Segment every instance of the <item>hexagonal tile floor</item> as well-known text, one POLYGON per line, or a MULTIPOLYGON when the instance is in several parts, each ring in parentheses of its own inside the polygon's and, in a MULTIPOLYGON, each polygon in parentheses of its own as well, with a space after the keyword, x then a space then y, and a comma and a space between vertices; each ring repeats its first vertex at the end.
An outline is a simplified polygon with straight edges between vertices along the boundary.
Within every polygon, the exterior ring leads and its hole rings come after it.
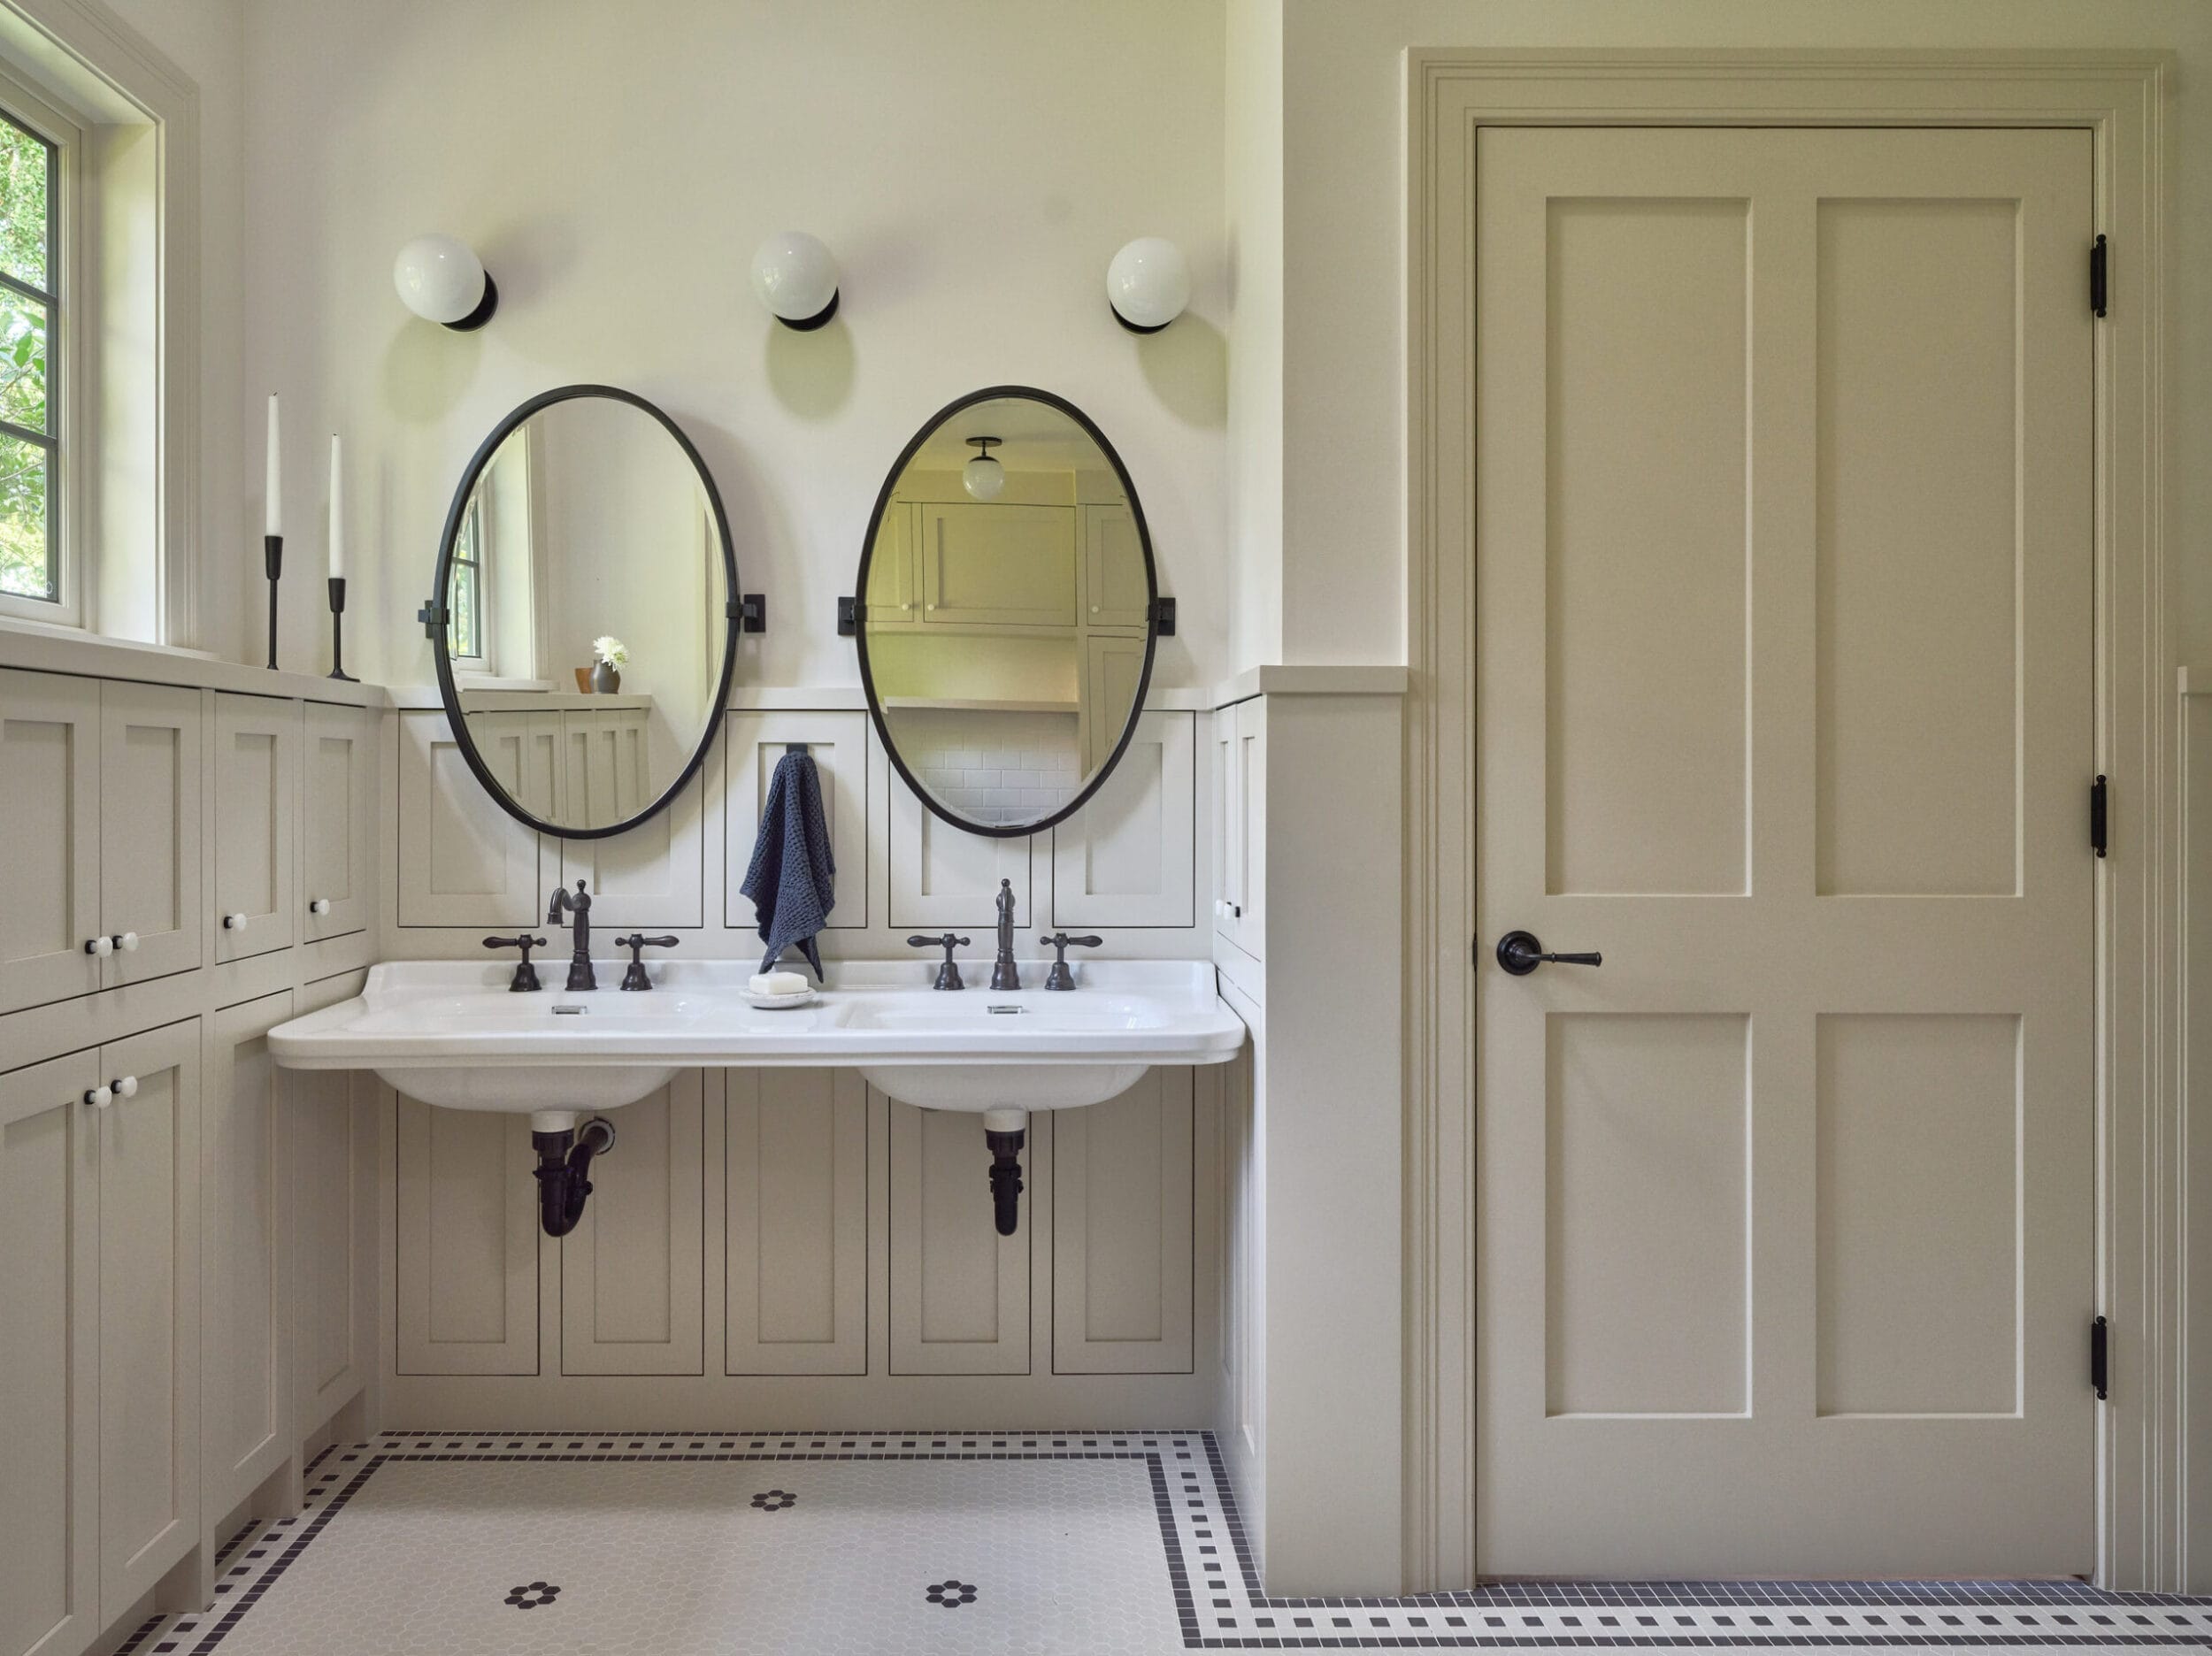
POLYGON ((120 1647, 119 1656, 724 1656, 727 1653, 1127 1652, 1138 1656, 1200 1648, 1890 1647, 2047 1650, 2055 1646, 2212 1647, 2212 1601, 2103 1593, 2078 1583, 1517 1583, 1396 1600, 1270 1598, 1261 1592, 1215 1445, 1206 1432, 1037 1433, 396 1434, 323 1455, 299 1517, 247 1528, 223 1550, 215 1609, 150 1621, 120 1647))

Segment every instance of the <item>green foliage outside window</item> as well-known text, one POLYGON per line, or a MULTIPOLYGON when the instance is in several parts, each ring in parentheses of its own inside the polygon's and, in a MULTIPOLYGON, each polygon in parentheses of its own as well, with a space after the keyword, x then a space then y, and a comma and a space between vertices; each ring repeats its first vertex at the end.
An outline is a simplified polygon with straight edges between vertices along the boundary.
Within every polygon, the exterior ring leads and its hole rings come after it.
POLYGON ((54 309, 50 269, 57 187, 57 154, 50 143, 0 116, 0 593, 50 601, 62 595, 52 496, 56 467, 54 309))

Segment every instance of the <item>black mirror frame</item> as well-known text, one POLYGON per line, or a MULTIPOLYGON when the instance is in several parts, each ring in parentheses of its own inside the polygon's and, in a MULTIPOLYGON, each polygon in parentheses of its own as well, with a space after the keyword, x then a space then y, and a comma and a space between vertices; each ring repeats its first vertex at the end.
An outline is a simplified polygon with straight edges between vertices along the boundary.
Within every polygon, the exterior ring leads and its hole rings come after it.
POLYGON ((1000 839, 1029 837, 1058 825, 1089 801, 1118 767, 1133 740, 1148 697, 1160 632, 1160 597, 1156 567, 1148 526, 1138 493, 1117 449, 1081 409, 1056 394, 1031 386, 1005 385, 985 387, 954 400, 928 419, 908 442, 887 473, 869 520, 857 575, 854 634, 861 678, 873 726, 896 775, 928 811, 952 826, 975 835, 1000 839), (963 817, 937 801, 914 777, 893 740, 875 685, 867 645, 865 602, 873 553, 885 513, 900 478, 920 448, 946 422, 964 410, 987 402, 1017 397, 1046 404, 1071 418, 1106 456, 1127 498, 1142 553, 1148 586, 1146 648, 1132 708, 1111 754, 1065 805, 1053 814, 1033 822, 1010 825, 982 824, 963 817))
POLYGON ((429 625, 437 680, 449 722, 463 758, 495 802, 511 816, 534 831, 565 840, 599 840, 627 832, 664 810, 701 770, 723 723, 733 678, 738 647, 740 592, 733 546, 725 507, 711 475, 695 446, 668 414, 647 399, 620 387, 586 383, 561 387, 536 395, 511 411, 480 445, 465 468, 445 520, 434 574, 431 613, 441 618, 429 625), (491 771, 475 746, 460 703, 443 617, 454 548, 469 500, 485 468, 502 443, 537 411, 564 401, 606 397, 648 413, 672 437, 692 464, 710 507, 721 552, 726 586, 725 648, 718 684, 704 727, 687 761, 671 786, 651 802, 618 824, 591 827, 564 825, 541 820, 510 795, 491 771))

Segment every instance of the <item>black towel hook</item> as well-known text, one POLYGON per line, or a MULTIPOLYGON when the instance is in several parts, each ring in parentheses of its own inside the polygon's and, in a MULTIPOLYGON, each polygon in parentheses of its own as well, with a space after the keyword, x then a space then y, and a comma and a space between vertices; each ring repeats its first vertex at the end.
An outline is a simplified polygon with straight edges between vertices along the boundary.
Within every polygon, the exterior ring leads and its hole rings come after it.
POLYGON ((807 755, 809 752, 809 745, 804 742, 786 743, 786 755, 807 755))

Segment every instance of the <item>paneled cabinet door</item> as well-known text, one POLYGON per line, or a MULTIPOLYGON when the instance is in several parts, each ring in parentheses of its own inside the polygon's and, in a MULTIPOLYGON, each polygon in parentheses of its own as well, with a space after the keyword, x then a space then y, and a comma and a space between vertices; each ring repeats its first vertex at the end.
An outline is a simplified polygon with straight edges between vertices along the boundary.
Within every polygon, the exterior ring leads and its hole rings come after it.
MULTIPOLYGON (((516 926, 542 920, 546 894, 539 883, 538 836, 497 806, 469 768, 442 713, 411 711, 399 715, 397 908, 401 926, 516 926)), ((504 787, 518 797, 526 797, 525 770, 536 778, 540 767, 527 715, 493 714, 472 723, 480 754, 504 787)), ((539 781, 537 794, 549 792, 549 782, 539 781)), ((550 752, 543 755, 549 777, 550 752)))
POLYGON ((103 933, 100 913, 100 801, 101 686, 96 680, 9 670, 0 671, 0 854, 4 855, 10 891, 0 908, 0 1013, 93 993, 101 986, 101 958, 88 948, 103 933))
MULTIPOLYGON (((998 1236, 986 1175, 990 1163, 980 1114, 926 1110, 894 1101, 890 1106, 890 1257, 891 1373, 906 1375, 1024 1374, 1030 1372, 1031 1197, 1023 1200, 1020 1226, 1013 1237, 998 1236)), ((1025 1184, 1036 1188, 1033 1153, 1039 1137, 1033 1116, 1029 1146, 1022 1154, 1025 1184)))
MULTIPOLYGON (((295 1436, 304 1436, 318 1428, 364 1385, 373 1370, 375 1355, 375 1208, 378 1185, 376 1113, 369 1105, 374 1077, 361 1076, 363 1101, 356 1105, 352 1072, 291 1070, 284 1073, 284 1127, 290 1167, 289 1218, 295 1436)), ((364 975, 350 972, 310 985, 297 993, 298 1009, 304 1015, 357 993, 364 975)))
POLYGON ((703 1075, 688 1069, 661 1091, 610 1114, 618 1137, 613 1149, 591 1165, 593 1192, 577 1227, 560 1242, 562 1370, 566 1375, 699 1375, 703 1373, 703 1075))
POLYGON ((1144 712, 1119 764, 1085 807, 1053 830, 1052 921, 1061 927, 1191 927, 1194 924, 1196 845, 1195 715, 1183 711, 1144 712))
POLYGON ((1264 887, 1265 703, 1256 698, 1218 710, 1214 714, 1215 862, 1216 892, 1213 917, 1216 932, 1255 958, 1263 958, 1264 925, 1261 905, 1264 887))
POLYGON ((867 1373, 867 1087, 856 1071, 841 1069, 772 1069, 726 1070, 726 1372, 734 1375, 856 1375, 867 1373))
POLYGON ((111 951, 103 962, 104 986, 113 986, 197 968, 203 958, 202 759, 203 705, 199 691, 109 681, 102 686, 101 844, 101 929, 111 936, 111 951))
POLYGON ((919 509, 908 502, 893 502, 886 507, 870 564, 868 586, 864 596, 866 619, 878 625, 919 622, 918 561, 915 554, 915 518, 919 509))
POLYGON ((834 866, 834 902, 826 930, 865 929, 869 922, 868 796, 870 782, 868 716, 861 711, 775 710, 735 710, 727 714, 725 754, 725 924, 732 929, 757 927, 757 913, 741 888, 751 861, 774 770, 794 745, 804 745, 816 763, 834 866))
MULTIPOLYGON (((201 1138, 202 1506, 209 1524, 219 1522, 284 1460, 288 1433, 290 1381, 283 1362, 292 1327, 284 1311, 290 1300, 285 1246, 288 1116, 287 1074, 278 1069, 268 1048, 268 1031, 292 1016, 293 994, 287 990, 217 1012, 207 1023, 201 1138)), ((342 1192, 313 1192, 314 1200, 342 1200, 342 1192)))
POLYGON ((225 694, 216 695, 214 786, 216 958, 220 962, 288 947, 296 935, 294 837, 300 732, 298 714, 292 704, 267 698, 225 694))
POLYGON ((1087 625, 1095 628, 1143 629, 1148 625, 1149 596, 1141 541, 1137 532, 1133 510, 1126 502, 1084 504, 1079 509, 1085 576, 1087 625))
POLYGON ((374 875, 377 717, 368 709, 308 702, 303 709, 304 842, 302 848, 303 937, 311 941, 365 931, 372 920, 372 886, 374 875))
MULTIPOLYGON (((578 878, 588 879, 595 926, 693 929, 703 924, 704 778, 695 774, 665 810, 627 832, 603 838, 558 840, 561 883, 572 888, 578 878)), ((584 767, 582 752, 572 746, 572 778, 584 767)), ((597 748, 603 757, 613 757, 613 749, 597 748)), ((564 717, 572 722, 581 716, 571 712, 564 717)))
POLYGON ((101 1615, 104 1623, 120 1614, 196 1543, 200 1531, 200 1322, 199 1317, 200 1024, 192 1019, 110 1044, 100 1050, 100 1076, 113 1091, 113 1101, 96 1112, 100 1146, 98 1409, 101 1615))
POLYGON ((399 1373, 434 1375, 534 1375, 539 1371, 539 1228, 528 1116, 523 1114, 463 1111, 426 1105, 402 1096, 397 1105, 396 1276, 396 1367, 399 1373))
POLYGON ((926 625, 1073 626, 1077 619, 1074 510, 1065 506, 956 503, 920 505, 922 619, 926 625))
POLYGON ((1189 1373, 1193 1359, 1193 1075, 1187 1068, 1153 1067, 1128 1092, 1102 1104, 1056 1113, 1053 1123, 1053 1369, 1060 1373, 1189 1373))
POLYGON ((1018 925, 1032 925, 1031 837, 984 837, 956 828, 926 809, 903 782, 890 783, 888 870, 891 924, 895 930, 956 928, 988 931, 996 922, 995 901, 1002 878, 1011 882, 1018 925))
POLYGON ((98 1184, 96 1112, 85 1100, 100 1077, 96 1053, 88 1050, 0 1077, 0 1656, 75 1656, 102 1629, 98 1602, 97 1271, 98 1184))

